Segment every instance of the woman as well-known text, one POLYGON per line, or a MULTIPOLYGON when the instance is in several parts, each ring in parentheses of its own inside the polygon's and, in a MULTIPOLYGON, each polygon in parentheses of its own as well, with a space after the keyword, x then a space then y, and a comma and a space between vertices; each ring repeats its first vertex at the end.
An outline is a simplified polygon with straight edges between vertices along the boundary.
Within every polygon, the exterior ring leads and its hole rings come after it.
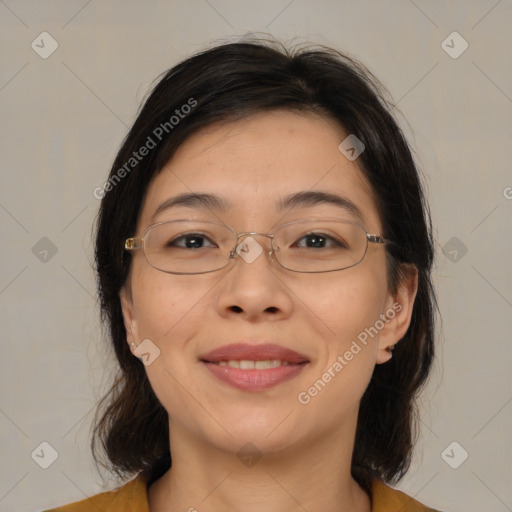
POLYGON ((168 71, 150 94, 119 152, 107 182, 94 193, 102 199, 97 228, 96 259, 101 308, 120 367, 120 375, 98 410, 92 445, 95 454, 100 443, 108 458, 106 466, 121 477, 137 476, 120 488, 56 510, 61 511, 266 511, 308 510, 368 512, 432 510, 385 484, 397 483, 408 469, 415 438, 415 398, 428 375, 434 355, 434 296, 430 276, 433 252, 429 215, 414 160, 377 80, 362 65, 331 49, 287 50, 276 43, 255 41, 221 45, 190 58, 168 71))

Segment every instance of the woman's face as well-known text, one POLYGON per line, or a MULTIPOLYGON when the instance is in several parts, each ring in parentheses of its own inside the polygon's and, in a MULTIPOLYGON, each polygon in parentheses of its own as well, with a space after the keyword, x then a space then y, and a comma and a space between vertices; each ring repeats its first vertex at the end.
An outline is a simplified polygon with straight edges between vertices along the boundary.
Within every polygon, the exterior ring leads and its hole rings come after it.
MULTIPOLYGON (((252 236, 264 250, 256 259, 237 257, 224 270, 196 275, 178 275, 161 272, 148 264, 141 250, 133 252, 131 274, 121 296, 129 343, 144 346, 149 363, 145 368, 155 393, 170 416, 171 440, 181 435, 235 453, 248 442, 264 453, 319 442, 342 431, 353 433, 360 401, 376 364, 384 363, 391 357, 386 349, 400 339, 408 327, 415 291, 414 279, 392 296, 388 287, 384 245, 370 243, 363 262, 349 269, 325 273, 296 273, 281 268, 268 254, 270 238, 252 236), (207 361, 207 354, 226 345, 243 344, 239 351, 230 347, 216 359, 285 360, 290 358, 278 350, 285 349, 299 353, 298 359, 271 369, 243 369, 207 361), (276 351, 265 355, 257 351, 263 344, 277 345, 276 351)), ((231 226, 237 232, 271 233, 283 223, 313 218, 332 217, 359 223, 370 233, 381 234, 381 223, 374 198, 355 161, 348 160, 337 148, 347 135, 335 123, 311 114, 273 112, 260 114, 223 126, 213 126, 189 138, 149 186, 138 224, 136 236, 154 223, 182 219, 207 220, 231 226), (280 205, 287 197, 304 192, 323 192, 339 196, 356 206, 360 214, 337 204, 314 200, 281 210, 280 205), (208 194, 218 197, 227 207, 221 210, 212 204, 182 204, 155 212, 164 202, 181 194, 208 194)))

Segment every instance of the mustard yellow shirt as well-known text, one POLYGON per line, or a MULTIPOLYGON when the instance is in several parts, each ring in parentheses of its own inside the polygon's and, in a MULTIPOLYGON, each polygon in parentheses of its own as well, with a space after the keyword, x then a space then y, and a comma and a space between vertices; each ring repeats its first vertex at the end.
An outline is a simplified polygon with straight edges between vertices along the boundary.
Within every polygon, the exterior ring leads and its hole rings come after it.
MULTIPOLYGON (((140 473, 138 476, 116 490, 98 494, 84 500, 43 512, 95 512, 99 511, 104 512, 149 512, 147 489, 147 482, 140 473)), ((401 491, 395 490, 378 480, 374 480, 372 486, 372 512, 438 512, 433 509, 426 507, 401 491)))

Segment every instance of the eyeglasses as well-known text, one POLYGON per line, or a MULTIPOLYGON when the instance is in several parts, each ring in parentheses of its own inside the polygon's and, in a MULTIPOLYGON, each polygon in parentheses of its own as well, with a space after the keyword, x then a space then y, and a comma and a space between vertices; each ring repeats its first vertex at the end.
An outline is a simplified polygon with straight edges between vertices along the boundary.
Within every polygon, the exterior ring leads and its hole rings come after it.
POLYGON ((180 220, 158 223, 147 228, 141 237, 130 237, 125 242, 125 250, 132 251, 141 248, 149 265, 160 271, 175 274, 199 274, 217 271, 229 265, 237 255, 250 264, 266 250, 254 237, 266 237, 270 239, 270 249, 267 254, 282 267, 293 272, 314 273, 337 271, 349 268, 358 264, 364 259, 369 243, 385 244, 390 242, 379 235, 370 234, 360 225, 349 221, 334 219, 314 219, 291 222, 278 227, 273 234, 253 232, 236 233, 234 229, 226 225, 207 221, 180 220))

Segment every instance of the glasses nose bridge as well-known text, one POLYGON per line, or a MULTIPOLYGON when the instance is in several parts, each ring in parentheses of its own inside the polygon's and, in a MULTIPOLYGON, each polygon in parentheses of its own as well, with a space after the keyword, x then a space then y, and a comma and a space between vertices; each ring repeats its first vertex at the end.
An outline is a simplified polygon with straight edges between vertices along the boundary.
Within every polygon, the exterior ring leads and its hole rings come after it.
POLYGON ((275 236, 274 234, 257 232, 244 232, 236 234, 236 244, 234 248, 229 257, 233 258, 237 251, 240 245, 246 237, 258 236, 265 237, 270 239, 270 250, 267 251, 270 257, 274 253, 274 249, 273 242, 275 236))

